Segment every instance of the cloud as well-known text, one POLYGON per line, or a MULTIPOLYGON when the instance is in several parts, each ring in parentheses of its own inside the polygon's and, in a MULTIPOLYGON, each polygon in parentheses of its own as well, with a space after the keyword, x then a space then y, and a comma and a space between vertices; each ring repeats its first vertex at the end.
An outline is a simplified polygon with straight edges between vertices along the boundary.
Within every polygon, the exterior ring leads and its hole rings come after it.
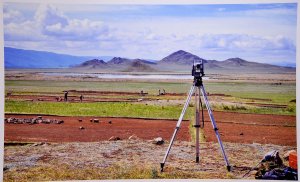
POLYGON ((60 41, 69 40, 81 41, 86 41, 87 39, 100 40, 107 34, 109 29, 107 25, 100 21, 93 21, 86 19, 71 19, 66 16, 53 5, 46 5, 42 4, 44 5, 40 5, 36 12, 33 19, 21 22, 17 22, 8 17, 19 15, 18 11, 11 10, 4 12, 4 16, 6 16, 5 29, 5 40, 41 40, 45 40, 45 38, 52 39, 56 39, 60 41))
POLYGON ((24 20, 22 16, 21 12, 19 12, 19 11, 6 8, 3 8, 3 17, 4 23, 13 22, 19 22, 23 20, 24 20))
POLYGON ((295 51, 295 46, 292 40, 282 36, 268 37, 255 36, 251 35, 243 34, 208 34, 198 37, 199 43, 200 48, 217 49, 228 50, 235 51, 233 50, 240 51, 240 50, 247 51, 255 51, 286 50, 290 50, 295 51))

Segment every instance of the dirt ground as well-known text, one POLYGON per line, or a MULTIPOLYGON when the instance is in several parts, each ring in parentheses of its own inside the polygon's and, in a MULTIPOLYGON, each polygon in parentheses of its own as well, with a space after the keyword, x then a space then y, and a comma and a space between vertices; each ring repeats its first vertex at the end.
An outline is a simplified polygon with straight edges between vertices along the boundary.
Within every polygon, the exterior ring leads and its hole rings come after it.
MULTIPOLYGON (((156 137, 161 137, 166 140, 169 140, 176 126, 176 120, 139 119, 129 118, 111 118, 89 117, 69 117, 47 116, 42 117, 46 119, 62 119, 65 123, 59 125, 55 124, 37 124, 33 125, 23 124, 5 124, 5 141, 18 141, 51 142, 89 142, 104 141, 113 136, 123 139, 127 139, 134 134, 141 139, 151 140, 156 137), (101 123, 93 123, 89 120, 95 118, 99 119, 101 123), (82 126, 86 129, 78 129, 82 126), (80 118, 83 122, 78 122, 80 118), (112 123, 108 124, 110 120, 112 123)), ((249 114, 245 114, 229 112, 214 112, 215 119, 217 123, 222 140, 226 142, 272 144, 288 146, 296 146, 296 116, 249 114)), ((205 125, 204 129, 206 141, 216 141, 215 134, 208 116, 205 112, 205 125)), ((189 122, 184 121, 177 135, 177 140, 186 141, 190 141, 189 126, 189 122)), ((19 118, 33 118, 37 115, 15 115, 5 114, 6 118, 12 117, 19 118)))
MULTIPOLYGON (((84 169, 88 168, 99 169, 113 166, 118 164, 125 168, 129 168, 132 166, 140 166, 149 167, 156 171, 160 171, 160 164, 168 147, 168 143, 161 145, 152 144, 152 140, 124 140, 120 141, 81 142, 55 143, 37 143, 21 146, 5 146, 4 157, 4 176, 10 176, 10 180, 17 181, 22 177, 22 172, 35 167, 43 167, 47 169, 51 167, 57 168, 58 172, 61 165, 67 165, 75 169, 84 169)), ((201 173, 201 179, 217 179, 232 178, 241 179, 244 174, 261 161, 261 160, 266 153, 273 150, 278 150, 281 157, 288 151, 297 148, 289 146, 282 146, 267 144, 243 144, 223 142, 226 151, 228 159, 233 170, 229 173, 226 171, 224 159, 222 157, 218 143, 210 142, 205 142, 200 144, 200 163, 195 163, 195 147, 193 143, 184 141, 175 141, 165 166, 164 171, 170 174, 183 172, 190 173, 201 173)), ((254 179, 255 169, 251 173, 243 178, 250 179, 254 179)), ((69 180, 74 179, 70 175, 69 180)))
MULTIPOLYGON (((5 124, 5 141, 48 142, 94 142, 107 140, 113 136, 123 139, 127 139, 131 136, 136 134, 137 138, 150 140, 157 137, 161 137, 165 139, 169 139, 176 125, 176 120, 166 120, 121 118, 111 118, 89 117, 70 117, 48 116, 41 116, 46 119, 54 119, 63 120, 64 124, 37 124, 33 125, 25 124, 5 124), (99 123, 90 122, 90 119, 99 119, 99 123), (79 129, 79 127, 84 127, 84 129, 79 129), (78 122, 81 118, 82 122, 78 122), (111 124, 108 122, 111 121, 111 124)), ((188 126, 190 124, 185 120, 182 124, 181 130, 177 138, 178 140, 189 141, 190 137, 188 126)), ((12 117, 19 118, 34 118, 38 115, 11 115, 5 114, 6 118, 12 117)))
MULTIPOLYGON (((281 145, 296 146, 296 117, 294 116, 275 115, 267 114, 247 114, 228 112, 214 112, 214 116, 217 123, 217 127, 219 128, 219 132, 222 140, 230 142, 243 143, 257 143, 266 144, 270 143, 272 144, 281 145)), ((204 129, 205 135, 207 141, 217 141, 215 135, 213 128, 208 116, 205 112, 205 125, 204 129)))

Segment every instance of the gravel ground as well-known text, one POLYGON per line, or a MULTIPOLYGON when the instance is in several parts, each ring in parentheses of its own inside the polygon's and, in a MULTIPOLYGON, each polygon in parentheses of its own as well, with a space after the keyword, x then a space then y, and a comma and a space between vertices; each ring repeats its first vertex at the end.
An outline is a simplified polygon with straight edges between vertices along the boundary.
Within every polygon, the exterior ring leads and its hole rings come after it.
MULTIPOLYGON (((85 168, 87 167, 102 168, 108 167, 115 164, 130 165, 136 164, 152 166, 158 170, 160 167, 160 163, 164 156, 168 143, 161 145, 153 144, 151 140, 138 140, 107 141, 95 142, 59 143, 37 143, 19 146, 6 146, 4 150, 5 151, 4 160, 4 173, 8 173, 11 171, 21 171, 33 167, 66 164, 76 168, 85 168)), ((228 174, 225 167, 225 163, 221 154, 218 143, 206 142, 200 144, 200 164, 195 163, 195 147, 192 142, 180 141, 175 141, 165 167, 165 172, 169 172, 172 167, 172 170, 196 172, 207 172, 210 178, 228 178, 228 174)), ((266 153, 272 150, 279 150, 281 157, 288 150, 296 149, 297 147, 272 145, 252 144, 238 144, 223 142, 229 161, 233 167, 233 171, 229 174, 234 178, 239 178, 260 161, 266 153)), ((248 178, 253 180, 255 170, 248 178)))

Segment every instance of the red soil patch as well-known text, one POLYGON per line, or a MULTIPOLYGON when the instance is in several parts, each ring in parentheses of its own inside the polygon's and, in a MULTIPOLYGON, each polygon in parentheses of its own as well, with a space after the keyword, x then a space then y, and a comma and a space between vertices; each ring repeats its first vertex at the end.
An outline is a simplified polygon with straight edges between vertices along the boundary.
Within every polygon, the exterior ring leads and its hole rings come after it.
MULTIPOLYGON (((290 146, 296 146, 296 127, 271 126, 264 126, 250 125, 236 124, 222 123, 218 123, 219 132, 221 136, 222 141, 233 141, 239 143, 257 143, 266 144, 270 143, 279 145, 290 146)), ((217 142, 214 131, 210 125, 204 129, 205 131, 207 141, 213 141, 217 142)))
MULTIPOLYGON (((265 114, 245 114, 229 112, 214 112, 214 116, 221 136, 222 141, 225 141, 241 143, 259 143, 266 144, 268 143, 282 145, 296 146, 296 117, 294 116, 277 115, 265 114)), ((207 113, 205 113, 205 126, 204 130, 207 141, 216 141, 215 133, 213 129, 207 113)))
MULTIPOLYGON (((136 135, 142 139, 151 139, 160 136, 169 141, 176 125, 176 120, 135 119, 129 118, 111 118, 89 117, 69 117, 47 116, 43 116, 43 118, 56 119, 61 119, 66 122, 60 125, 54 124, 38 124, 34 125, 22 124, 5 124, 5 141, 37 141, 60 142, 87 142, 107 140, 112 136, 120 137, 122 139, 128 139, 129 136, 136 135), (91 123, 89 119, 98 118, 101 123, 91 123), (84 131, 79 129, 80 125, 84 127, 84 131), (84 120, 81 122, 77 121, 80 119, 84 120), (112 120, 112 124, 107 123, 112 120)), ((228 142, 247 143, 268 143, 282 145, 296 146, 296 117, 292 116, 261 114, 245 114, 230 112, 215 112, 213 113, 220 133, 222 141, 228 142)), ((204 133, 207 141, 216 141, 215 134, 206 111, 205 112, 205 124, 204 133)), ((176 140, 182 140, 189 141, 190 138, 188 122, 182 122, 182 126, 178 133, 176 140)), ((31 118, 37 116, 29 115, 8 115, 7 113, 6 118, 10 117, 21 118, 31 118)))
MULTIPOLYGON (((25 124, 11 124, 5 123, 5 141, 42 142, 40 141, 49 142, 93 142, 107 140, 113 136, 119 137, 122 139, 128 139, 132 134, 142 139, 152 139, 158 137, 168 140, 170 139, 176 125, 176 120, 160 120, 121 118, 112 118, 90 117, 70 117, 48 116, 42 116, 46 119, 60 119, 64 120, 64 124, 37 124, 33 125, 25 124), (100 123, 93 123, 89 120, 95 118, 99 119, 100 123), (86 129, 81 130, 78 128, 81 126, 86 129), (108 124, 110 120, 113 124, 108 124), (81 118, 82 122, 77 121, 81 118)), ((186 141, 190 140, 189 130, 187 121, 184 121, 180 131, 177 136, 178 140, 186 141)), ((5 115, 6 118, 12 117, 19 118, 31 118, 38 117, 35 115, 5 115)))

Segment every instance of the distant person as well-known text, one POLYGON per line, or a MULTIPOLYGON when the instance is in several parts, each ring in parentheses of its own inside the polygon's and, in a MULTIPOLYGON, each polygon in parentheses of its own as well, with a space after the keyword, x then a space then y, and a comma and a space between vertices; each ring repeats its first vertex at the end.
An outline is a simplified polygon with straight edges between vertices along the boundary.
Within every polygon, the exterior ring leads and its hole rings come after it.
POLYGON ((163 89, 163 95, 167 94, 166 93, 165 89, 163 89))
POLYGON ((7 93, 7 97, 11 96, 12 94, 12 92, 10 91, 8 92, 7 93))
POLYGON ((80 102, 84 101, 83 100, 83 95, 81 93, 80 98, 80 102))
POLYGON ((64 101, 68 101, 68 91, 66 91, 64 95, 64 101))

